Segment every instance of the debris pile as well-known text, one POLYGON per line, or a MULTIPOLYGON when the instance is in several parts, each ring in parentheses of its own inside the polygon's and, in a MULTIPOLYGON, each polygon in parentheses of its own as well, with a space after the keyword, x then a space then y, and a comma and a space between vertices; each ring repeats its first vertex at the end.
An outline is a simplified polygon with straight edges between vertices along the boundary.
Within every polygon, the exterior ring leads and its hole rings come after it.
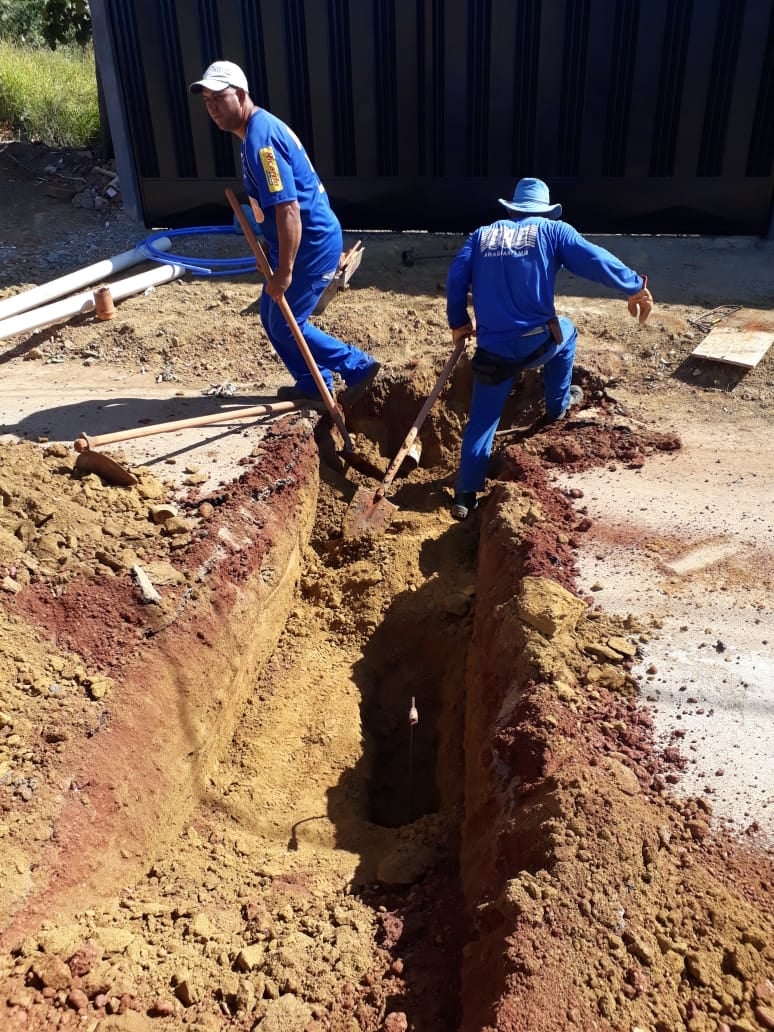
POLYGON ((87 210, 108 211, 122 205, 120 183, 115 167, 115 159, 99 161, 89 149, 72 153, 81 158, 73 166, 65 162, 65 158, 61 157, 44 167, 43 174, 46 178, 45 191, 47 195, 87 210))
POLYGON ((53 150, 43 143, 24 141, 4 144, 2 149, 5 158, 9 158, 16 167, 35 178, 46 195, 79 208, 100 211, 110 211, 122 206, 121 190, 114 159, 101 157, 91 149, 64 148, 53 150))

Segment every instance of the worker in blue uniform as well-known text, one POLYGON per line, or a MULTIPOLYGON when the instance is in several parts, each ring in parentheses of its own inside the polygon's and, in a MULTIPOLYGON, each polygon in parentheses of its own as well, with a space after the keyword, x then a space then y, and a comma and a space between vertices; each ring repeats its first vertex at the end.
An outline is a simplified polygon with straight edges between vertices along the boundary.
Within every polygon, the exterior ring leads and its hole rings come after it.
POLYGON ((354 404, 371 386, 381 366, 372 356, 328 334, 309 321, 319 299, 338 269, 343 245, 341 226, 329 203, 328 196, 300 140, 284 122, 255 103, 250 96, 246 75, 240 67, 230 61, 215 61, 188 90, 202 97, 211 120, 221 129, 235 134, 241 141, 242 181, 268 249, 273 275, 265 282, 260 307, 261 320, 270 341, 293 378, 294 384, 279 388, 280 399, 319 398, 316 385, 277 302, 284 296, 329 390, 333 391, 333 373, 338 374, 348 386, 338 400, 344 406, 354 404))
POLYGON ((451 512, 456 519, 464 519, 477 507, 477 494, 483 490, 494 436, 514 380, 523 370, 542 367, 545 409, 544 423, 551 423, 564 417, 571 406, 582 403, 581 387, 571 384, 578 332, 571 319, 555 315, 555 276, 564 265, 573 274, 627 293, 629 312, 644 324, 654 303, 646 280, 606 250, 589 242, 570 225, 560 220, 562 205, 551 203, 548 186, 540 179, 528 178, 518 181, 512 201, 499 200, 510 216, 473 231, 453 261, 447 277, 447 316, 455 342, 475 334, 477 346, 472 360, 473 390, 468 421, 463 436, 460 465, 451 512), (468 314, 468 291, 472 291, 475 327, 468 314))

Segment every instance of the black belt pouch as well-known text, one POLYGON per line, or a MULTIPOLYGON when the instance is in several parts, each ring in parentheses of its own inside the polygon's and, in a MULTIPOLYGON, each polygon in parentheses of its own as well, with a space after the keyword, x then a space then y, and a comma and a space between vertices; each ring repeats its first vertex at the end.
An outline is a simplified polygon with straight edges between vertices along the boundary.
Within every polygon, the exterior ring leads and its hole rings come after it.
POLYGON ((508 360, 477 347, 471 361, 471 366, 475 379, 486 385, 497 385, 514 376, 523 368, 522 363, 508 360))

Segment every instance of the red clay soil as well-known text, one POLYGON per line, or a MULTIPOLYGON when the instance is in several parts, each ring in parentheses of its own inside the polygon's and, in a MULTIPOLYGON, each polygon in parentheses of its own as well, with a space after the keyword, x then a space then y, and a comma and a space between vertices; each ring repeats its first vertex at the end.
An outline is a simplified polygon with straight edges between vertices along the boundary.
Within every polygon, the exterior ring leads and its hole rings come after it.
POLYGON ((463 1032, 650 1029, 724 1032, 771 1027, 772 917, 762 902, 770 895, 773 871, 762 855, 743 858, 721 835, 710 839, 710 807, 703 799, 679 801, 666 795, 665 788, 685 761, 676 747, 655 758, 649 712, 635 701, 636 685, 630 674, 639 628, 620 626, 573 595, 572 540, 588 528, 547 480, 552 463, 592 464, 600 460, 637 462, 654 449, 680 447, 672 436, 640 438, 595 426, 592 433, 574 432, 570 441, 542 441, 540 458, 513 447, 504 456, 500 476, 516 482, 498 484, 482 508, 476 610, 469 658, 466 728, 466 809, 461 852, 462 885, 473 934, 464 949, 461 999, 463 1032), (723 870, 726 857, 735 856, 734 874, 723 870), (545 597, 546 576, 554 585, 545 597))

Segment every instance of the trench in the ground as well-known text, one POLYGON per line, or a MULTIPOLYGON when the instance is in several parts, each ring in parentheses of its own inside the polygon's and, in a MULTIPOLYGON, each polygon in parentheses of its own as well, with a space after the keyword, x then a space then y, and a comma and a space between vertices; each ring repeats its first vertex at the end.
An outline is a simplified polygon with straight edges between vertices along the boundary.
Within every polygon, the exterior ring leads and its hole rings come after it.
MULTIPOLYGON (((255 866, 273 874, 304 879, 344 878, 355 893, 366 893, 374 910, 406 906, 418 883, 426 882, 421 890, 461 926, 459 895, 457 869, 464 780, 463 748, 466 659, 475 602, 475 568, 478 533, 476 523, 456 524, 448 517, 446 489, 450 468, 438 464, 440 439, 448 437, 448 414, 440 404, 427 426, 423 466, 392 495, 399 508, 394 524, 378 535, 347 541, 338 532, 352 491, 365 481, 322 468, 317 518, 300 576, 298 598, 274 653, 258 679, 230 751, 213 774, 213 791, 208 802, 258 840, 255 866), (442 864, 445 875, 424 878, 442 864)), ((455 1022, 461 939, 438 946, 439 922, 430 920, 415 938, 405 995, 414 998, 428 983, 444 1005, 439 1020, 455 1022), (420 976, 418 955, 428 958, 420 976)), ((392 425, 411 424, 418 400, 407 396, 392 425)), ((204 807, 204 823, 212 827, 212 815, 204 807)), ((395 954, 405 956, 405 935, 395 954)), ((453 437, 449 456, 459 443, 453 437)))
MULTIPOLYGON (((396 479, 392 500, 399 506, 392 524, 380 534, 342 540, 343 517, 355 487, 375 483, 328 467, 323 446, 319 503, 296 607, 273 656, 260 678, 236 739, 231 761, 216 779, 237 822, 252 832, 275 840, 287 869, 296 873, 311 867, 347 872, 355 889, 373 883, 405 889, 428 873, 437 857, 457 868, 464 800, 465 677, 475 601, 478 519, 455 524, 448 516, 448 501, 470 389, 469 369, 461 367, 423 426, 421 466, 407 479, 396 479), (352 857, 349 867, 335 858, 336 854, 352 857)), ((422 403, 424 385, 411 378, 392 380, 373 408, 360 409, 348 421, 357 447, 370 440, 376 463, 385 468, 422 403)), ((531 408, 523 392, 511 404, 531 408)))
MULTIPOLYGON (((374 672, 362 704, 365 769, 368 773, 368 820, 383 827, 399 827, 445 808, 461 805, 460 793, 463 775, 462 726, 464 711, 464 684, 469 624, 458 616, 450 614, 444 602, 443 578, 437 580, 432 591, 411 591, 393 600, 385 619, 365 647, 374 672)), ((462 595, 460 605, 467 605, 462 595)))

